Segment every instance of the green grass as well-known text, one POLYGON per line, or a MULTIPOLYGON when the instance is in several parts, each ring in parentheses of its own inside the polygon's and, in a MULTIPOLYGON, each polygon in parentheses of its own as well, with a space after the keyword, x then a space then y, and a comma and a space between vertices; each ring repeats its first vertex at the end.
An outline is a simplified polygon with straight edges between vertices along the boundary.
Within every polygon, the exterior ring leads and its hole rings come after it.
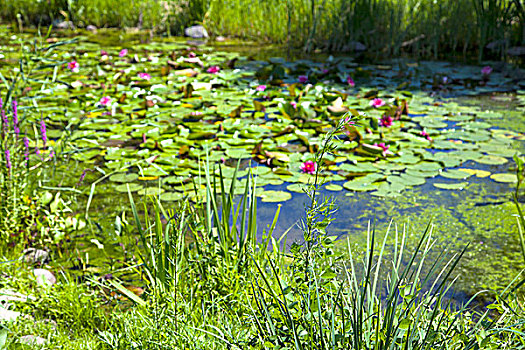
POLYGON ((486 53, 496 57, 504 57, 506 49, 510 46, 523 44, 525 40, 523 7, 519 0, 386 0, 382 1, 370 0, 248 0, 201 0, 189 1, 175 0, 162 2, 150 0, 121 0, 117 8, 111 0, 80 0, 76 1, 56 0, 50 1, 0 0, 0 17, 20 28, 30 25, 47 25, 53 21, 67 19, 82 27, 90 24, 100 27, 137 27, 153 30, 160 33, 182 34, 184 27, 202 22, 212 34, 234 36, 263 42, 268 41, 306 50, 345 51, 352 50, 353 42, 360 42, 379 55, 398 55, 402 53, 424 57, 446 57, 451 54, 466 54, 476 53, 481 60, 486 53), (497 43, 494 51, 490 52, 484 47, 490 43, 497 43))

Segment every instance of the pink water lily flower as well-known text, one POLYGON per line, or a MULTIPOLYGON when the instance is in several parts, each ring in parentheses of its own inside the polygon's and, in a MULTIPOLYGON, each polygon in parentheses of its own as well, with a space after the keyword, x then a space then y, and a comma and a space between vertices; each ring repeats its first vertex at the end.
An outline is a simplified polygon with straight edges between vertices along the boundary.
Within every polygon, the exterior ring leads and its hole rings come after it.
POLYGON ((348 85, 352 87, 356 86, 355 85, 355 83, 351 76, 348 76, 346 80, 348 85))
POLYGON ((486 67, 483 67, 481 71, 482 75, 487 76, 491 74, 493 70, 493 68, 489 66, 484 66, 486 67))
POLYGON ((151 78, 150 74, 142 72, 143 73, 139 73, 138 76, 141 79, 146 80, 150 80, 151 78))
POLYGON ((220 71, 220 67, 216 66, 212 66, 207 69, 207 72, 211 74, 215 74, 219 72, 220 71))
POLYGON ((100 99, 99 104, 104 105, 102 106, 106 106, 110 104, 111 102, 111 98, 106 96, 105 96, 100 99))
POLYGON ((370 105, 375 108, 378 108, 384 106, 386 103, 382 99, 378 98, 374 98, 371 102, 370 100, 370 105))
POLYGON ((297 107, 297 103, 295 101, 291 101, 290 103, 292 106, 292 107, 296 109, 297 107))
POLYGON ((424 130, 423 129, 420 133, 420 136, 425 137, 428 141, 432 141, 432 139, 428 133, 424 130))
POLYGON ((300 75, 298 78, 299 82, 304 84, 304 83, 308 82, 308 77, 305 75, 300 75))
POLYGON ((307 161, 303 163, 300 168, 303 173, 311 174, 315 174, 316 168, 316 163, 312 161, 307 161))
POLYGON ((266 89, 266 85, 258 85, 255 89, 256 91, 261 92, 265 91, 266 89))
POLYGON ((108 54, 105 50, 101 50, 100 54, 102 55, 100 56, 108 56, 108 54))
POLYGON ((393 122, 393 118, 392 117, 387 115, 383 115, 379 121, 379 125, 383 127, 388 127, 392 126, 393 122))
POLYGON ((188 55, 189 58, 195 58, 197 55, 193 52, 189 52, 188 55))
POLYGON ((389 149, 389 145, 387 145, 384 143, 374 143, 374 145, 373 146, 381 148, 383 150, 383 154, 387 154, 389 149))
POLYGON ((79 65, 77 61, 72 61, 68 63, 68 70, 69 68, 72 72, 77 73, 79 70, 79 65))
POLYGON ((122 49, 119 53, 119 57, 123 57, 127 55, 128 51, 127 49, 122 49))

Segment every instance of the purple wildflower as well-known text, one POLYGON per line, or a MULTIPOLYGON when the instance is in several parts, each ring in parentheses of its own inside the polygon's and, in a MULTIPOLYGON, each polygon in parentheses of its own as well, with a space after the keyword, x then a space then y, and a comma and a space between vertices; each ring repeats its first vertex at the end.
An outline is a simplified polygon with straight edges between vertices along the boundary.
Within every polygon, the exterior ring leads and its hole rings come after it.
POLYGON ((41 135, 43 141, 44 147, 45 149, 48 140, 47 136, 46 127, 45 123, 43 118, 42 118, 40 123, 40 127, 41 135))
POLYGON ((15 101, 14 99, 12 103, 13 113, 13 128, 16 135, 18 136, 20 132, 18 124, 19 124, 18 113, 17 105, 18 106, 16 99, 15 101))
POLYGON ((0 110, 2 121, 3 129, 3 134, 5 135, 7 134, 8 126, 8 120, 4 109, 3 108, 3 101, 0 97, 0 110))
POLYGON ((26 161, 29 162, 29 140, 26 135, 23 140, 23 142, 25 150, 24 156, 26 161))
POLYGON ((11 161, 11 157, 10 150, 8 149, 6 149, 5 152, 6 166, 8 170, 10 170, 12 166, 11 161))
POLYGON ((81 185, 85 178, 87 172, 92 170, 88 168, 86 169, 85 169, 82 173, 76 186, 77 187, 79 187, 81 185))

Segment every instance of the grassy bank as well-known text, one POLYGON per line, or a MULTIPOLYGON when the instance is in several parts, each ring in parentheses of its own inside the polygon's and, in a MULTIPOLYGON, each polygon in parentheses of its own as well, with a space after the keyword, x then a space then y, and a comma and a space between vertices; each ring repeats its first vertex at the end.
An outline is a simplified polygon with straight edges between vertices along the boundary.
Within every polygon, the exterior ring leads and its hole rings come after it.
POLYGON ((362 43, 370 50, 383 55, 398 55, 405 52, 415 56, 430 57, 446 57, 451 54, 476 55, 481 58, 485 55, 502 58, 509 47, 524 44, 524 8, 519 0, 445 0, 441 1, 423 0, 355 0, 270 0, 266 1, 210 0, 182 1, 122 0, 117 8, 111 0, 86 1, 82 0, 26 1, 0 0, 0 18, 21 28, 30 25, 48 25, 54 20, 70 20, 79 26, 94 25, 98 27, 138 27, 153 30, 160 33, 182 34, 184 27, 202 22, 212 34, 238 37, 280 43, 310 51, 317 49, 328 51, 355 51, 362 43))

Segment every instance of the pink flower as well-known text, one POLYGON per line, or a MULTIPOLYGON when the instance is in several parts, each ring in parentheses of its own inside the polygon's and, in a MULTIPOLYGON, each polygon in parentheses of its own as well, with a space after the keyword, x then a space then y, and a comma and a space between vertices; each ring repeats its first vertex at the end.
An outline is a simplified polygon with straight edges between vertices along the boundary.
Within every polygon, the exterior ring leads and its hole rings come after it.
POLYGON ((392 117, 385 114, 386 115, 383 115, 379 121, 379 125, 383 127, 388 127, 392 126, 393 122, 393 118, 392 117))
POLYGON ((304 84, 305 83, 308 81, 308 77, 305 75, 300 75, 298 78, 299 82, 304 84))
POLYGON ((105 96, 100 99, 99 104, 104 105, 102 106, 106 106, 110 104, 111 102, 111 98, 106 96, 105 96))
POLYGON ((212 66, 207 69, 207 72, 211 74, 215 74, 219 72, 220 71, 220 67, 216 66, 212 66))
POLYGON ((151 78, 150 74, 142 72, 143 73, 139 73, 138 76, 140 78, 144 80, 150 80, 151 78))
POLYGON ((301 166, 301 171, 304 173, 311 174, 315 174, 316 168, 316 163, 312 161, 305 161, 301 166))
POLYGON ((486 66, 482 68, 481 72, 483 76, 487 76, 491 74, 493 70, 493 68, 489 66, 486 66))
POLYGON ((346 80, 349 86, 354 87, 355 85, 355 83, 351 76, 348 76, 346 80))
POLYGON ((385 154, 388 151, 389 147, 389 145, 387 145, 384 143, 374 143, 374 146, 381 148, 385 154))
POLYGON ((77 73, 79 70, 79 65, 77 61, 72 61, 68 63, 68 67, 72 72, 77 73))
POLYGON ((324 68, 321 70, 323 74, 326 74, 330 71, 328 69, 324 68))
POLYGON ((196 56, 197 55, 193 52, 189 52, 188 55, 189 58, 195 58, 196 56))
POLYGON ((291 101, 290 103, 292 106, 292 107, 296 109, 297 107, 297 103, 295 101, 291 101))
POLYGON ((128 51, 127 49, 122 49, 119 53, 119 57, 123 57, 127 55, 128 51))
POLYGON ((424 130, 423 129, 420 133, 420 136, 425 137, 428 141, 432 141, 432 139, 428 133, 424 130))
POLYGON ((108 54, 105 50, 101 50, 100 54, 102 55, 100 56, 108 56, 108 54))
POLYGON ((371 101, 370 100, 370 105, 374 107, 374 108, 378 108, 384 106, 386 104, 383 100, 379 98, 376 98, 371 101))
POLYGON ((266 85, 258 85, 255 89, 256 91, 261 92, 265 91, 266 87, 266 85))

